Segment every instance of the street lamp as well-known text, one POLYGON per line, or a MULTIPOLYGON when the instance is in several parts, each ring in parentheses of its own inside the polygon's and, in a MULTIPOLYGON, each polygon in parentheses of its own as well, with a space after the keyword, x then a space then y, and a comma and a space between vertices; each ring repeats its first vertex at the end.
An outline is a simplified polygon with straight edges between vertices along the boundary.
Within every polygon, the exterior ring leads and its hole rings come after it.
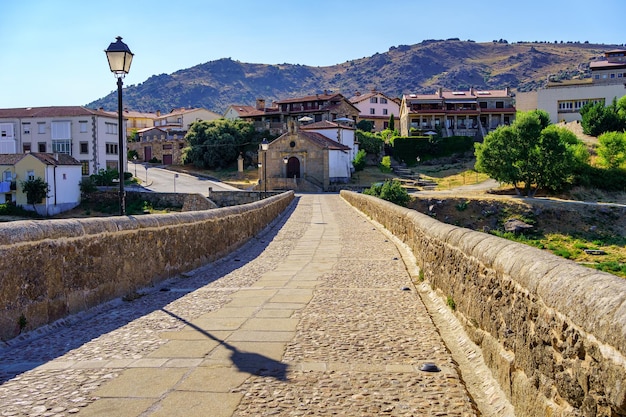
POLYGON ((129 72, 132 60, 134 54, 130 50, 126 44, 122 42, 122 38, 118 36, 115 42, 110 44, 105 51, 111 71, 117 79, 118 99, 118 136, 119 172, 119 184, 120 215, 125 215, 124 168, 124 154, 125 150, 123 136, 124 135, 122 110, 123 106, 122 101, 122 79, 129 72))
POLYGON ((260 146, 263 152, 263 178, 264 194, 264 198, 268 196, 266 194, 267 192, 267 164, 266 166, 267 158, 267 151, 269 147, 269 143, 266 138, 263 138, 263 139, 260 146))
POLYGON ((133 155, 134 167, 135 172, 134 176, 137 177, 137 155, 133 155))

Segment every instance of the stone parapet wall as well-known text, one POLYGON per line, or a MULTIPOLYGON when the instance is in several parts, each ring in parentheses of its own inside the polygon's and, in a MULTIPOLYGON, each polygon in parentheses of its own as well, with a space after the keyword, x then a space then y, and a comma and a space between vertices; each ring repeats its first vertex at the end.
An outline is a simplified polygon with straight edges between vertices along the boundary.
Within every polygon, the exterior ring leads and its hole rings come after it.
POLYGON ((8 340, 23 331, 33 329, 115 298, 126 295, 179 273, 193 269, 226 255, 258 233, 280 214, 294 200, 294 193, 288 192, 250 204, 211 210, 153 215, 57 220, 19 221, 0 224, 0 340, 8 340))
MULTIPOLYGON (((197 193, 169 193, 126 190, 126 203, 128 204, 134 201, 147 201, 155 207, 169 207, 180 208, 184 211, 193 211, 213 209, 218 207, 215 203, 202 195, 197 193)), ((119 191, 110 187, 100 187, 100 191, 96 193, 92 193, 89 198, 93 201, 111 201, 115 202, 119 201, 119 191)))
POLYGON ((281 194, 284 191, 269 191, 265 192, 261 191, 214 191, 210 188, 209 193, 209 199, 219 207, 225 207, 250 203, 261 200, 268 197, 281 194))
POLYGON ((455 309, 455 313, 474 342, 480 346, 486 362, 516 410, 516 416, 626 416, 626 280, 582 266, 537 249, 490 235, 442 223, 428 216, 370 196, 342 190, 341 196, 352 205, 386 228, 411 248, 426 279, 455 309))

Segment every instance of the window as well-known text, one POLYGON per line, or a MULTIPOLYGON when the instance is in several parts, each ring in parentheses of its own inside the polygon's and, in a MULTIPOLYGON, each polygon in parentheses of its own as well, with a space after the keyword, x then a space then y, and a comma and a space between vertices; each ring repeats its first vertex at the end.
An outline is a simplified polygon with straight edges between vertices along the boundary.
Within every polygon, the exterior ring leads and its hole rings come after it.
POLYGON ((86 121, 79 121, 80 133, 87 133, 88 131, 88 122, 86 121))
POLYGON ((24 122, 26 123, 22 123, 22 126, 23 134, 30 134, 30 122, 24 122))
POLYGON ((3 181, 8 182, 12 181, 12 172, 7 170, 3 172, 3 181))
POLYGON ((43 153, 47 152, 46 151, 46 143, 44 142, 39 142, 38 145, 38 152, 43 153))
POLYGON ((370 99, 370 103, 378 103, 378 98, 376 97, 371 97, 370 99))
POLYGON ((53 140, 52 143, 52 152, 55 153, 61 153, 71 155, 71 140, 53 140))
POLYGON ((115 123, 107 123, 109 122, 105 123, 106 129, 106 133, 109 134, 117 134, 117 124, 115 123))
POLYGON ((496 104, 496 108, 504 108, 504 102, 501 101, 497 101, 496 104))
POLYGON ((71 121, 53 121, 51 124, 51 136, 53 140, 66 140, 71 139, 71 121))
POLYGON ((45 134, 45 123, 41 122, 39 122, 37 123, 38 127, 38 134, 45 134))
POLYGON ((80 154, 87 154, 88 152, 88 143, 86 142, 80 142, 80 154))
POLYGON ((370 115, 374 115, 375 114, 375 110, 374 108, 370 108, 370 115))
POLYGON ((383 109, 382 112, 383 115, 387 115, 388 113, 388 109, 383 109))
POLYGON ((114 160, 115 161, 107 160, 106 163, 106 168, 109 169, 114 170, 118 170, 118 161, 114 160))
POLYGON ((81 174, 85 176, 89 175, 89 161, 87 160, 81 160, 81 174))
POLYGON ((26 173, 26 177, 28 181, 36 179, 35 178, 35 174, 33 170, 28 170, 26 173))
POLYGON ((31 151, 31 144, 29 143, 23 143, 23 153, 30 153, 31 151))
POLYGON ((380 98, 380 103, 383 104, 387 104, 387 102, 388 102, 386 98, 380 98))
POLYGON ((106 143, 106 154, 117 155, 118 153, 118 144, 114 143, 106 143))

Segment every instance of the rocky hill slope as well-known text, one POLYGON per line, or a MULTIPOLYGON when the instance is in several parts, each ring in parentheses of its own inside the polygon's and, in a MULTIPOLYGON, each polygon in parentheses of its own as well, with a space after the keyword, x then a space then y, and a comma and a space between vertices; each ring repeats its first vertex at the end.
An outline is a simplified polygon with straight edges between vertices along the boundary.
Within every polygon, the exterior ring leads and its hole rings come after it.
MULTIPOLYGON (((415 45, 392 46, 387 52, 326 67, 314 67, 295 64, 265 65, 245 63, 228 59, 212 61, 170 74, 154 75, 144 82, 124 89, 124 105, 133 110, 153 112, 157 110, 166 111, 180 107, 202 107, 221 113, 231 104, 254 105, 256 98, 264 98, 268 104, 275 100, 315 94, 324 90, 340 92, 350 98, 357 91, 364 92, 375 89, 395 98, 410 93, 432 93, 439 87, 450 90, 464 90, 472 86, 479 89, 498 89, 509 87, 516 91, 532 91, 542 86, 550 75, 563 79, 587 75, 590 61, 602 58, 605 51, 619 46, 582 43, 549 43, 545 42, 509 43, 503 40, 486 43, 449 39, 445 40, 427 40, 415 45)), ((117 107, 117 95, 113 93, 86 105, 91 108, 101 107, 114 111, 117 107)))

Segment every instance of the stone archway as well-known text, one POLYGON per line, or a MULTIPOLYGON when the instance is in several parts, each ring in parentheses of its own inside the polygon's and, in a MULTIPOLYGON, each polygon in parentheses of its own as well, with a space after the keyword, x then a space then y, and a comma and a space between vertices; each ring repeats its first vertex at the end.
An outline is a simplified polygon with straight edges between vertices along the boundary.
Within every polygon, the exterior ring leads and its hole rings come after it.
POLYGON ((301 177, 300 168, 300 162, 298 158, 293 156, 288 159, 286 170, 286 177, 289 178, 299 178, 301 177))

